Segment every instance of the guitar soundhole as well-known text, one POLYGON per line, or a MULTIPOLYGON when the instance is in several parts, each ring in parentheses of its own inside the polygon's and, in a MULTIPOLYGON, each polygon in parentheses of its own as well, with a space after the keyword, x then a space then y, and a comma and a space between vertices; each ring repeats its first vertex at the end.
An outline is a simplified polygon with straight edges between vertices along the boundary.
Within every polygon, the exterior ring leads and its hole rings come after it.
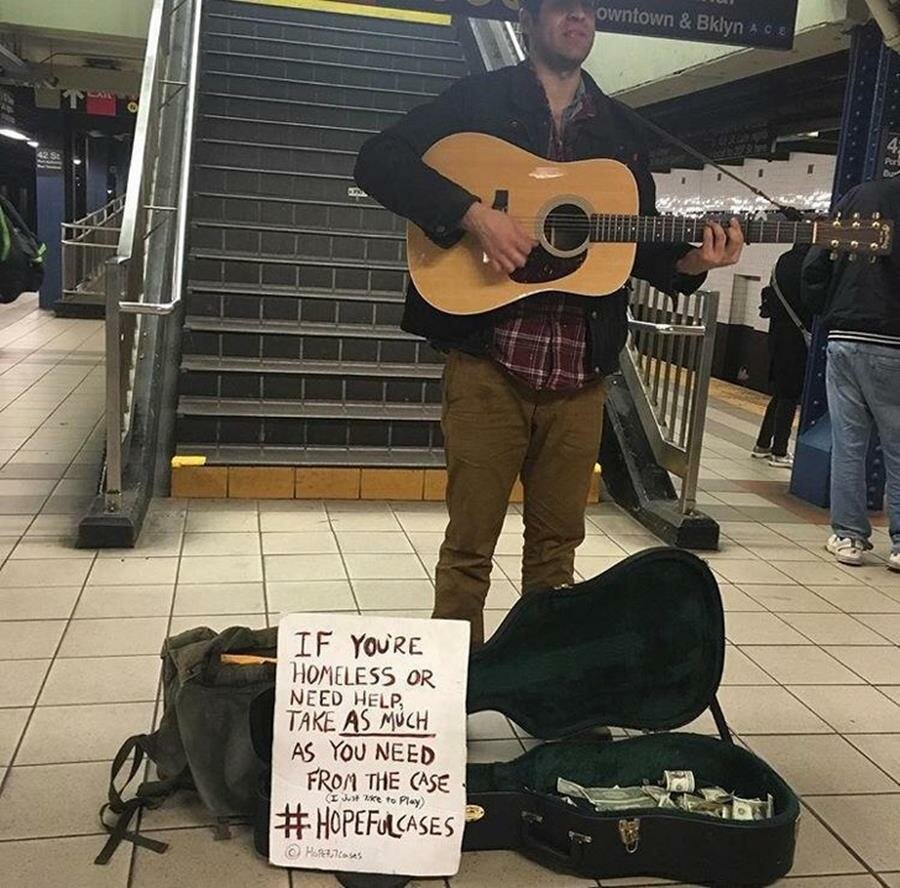
POLYGON ((585 248, 589 242, 590 230, 590 222, 587 213, 580 207, 573 204, 561 204, 549 212, 545 218, 543 228, 543 232, 547 247, 552 251, 564 254, 570 254, 585 248))

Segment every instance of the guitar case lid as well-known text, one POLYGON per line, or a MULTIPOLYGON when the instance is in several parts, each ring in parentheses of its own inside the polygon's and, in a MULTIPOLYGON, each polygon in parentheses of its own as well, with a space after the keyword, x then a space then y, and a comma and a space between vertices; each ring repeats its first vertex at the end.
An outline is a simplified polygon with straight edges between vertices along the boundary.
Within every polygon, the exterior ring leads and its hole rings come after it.
POLYGON ((678 729, 700 716, 713 702, 721 679, 725 652, 724 616, 718 584, 706 563, 689 552, 670 548, 655 548, 631 556, 594 579, 572 586, 522 597, 486 645, 471 655, 467 707, 469 713, 492 709, 506 715, 536 738, 555 739, 602 725, 656 731, 678 729))

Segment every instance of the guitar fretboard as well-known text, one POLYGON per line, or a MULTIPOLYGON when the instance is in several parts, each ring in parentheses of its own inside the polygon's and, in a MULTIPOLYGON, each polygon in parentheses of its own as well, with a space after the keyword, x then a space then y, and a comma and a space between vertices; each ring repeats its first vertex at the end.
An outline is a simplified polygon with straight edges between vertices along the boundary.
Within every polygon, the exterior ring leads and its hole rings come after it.
MULTIPOLYGON (((592 242, 609 243, 673 243, 684 242, 701 243, 707 219, 678 216, 638 216, 601 214, 590 216, 590 234, 592 242)), ((811 222, 771 221, 759 219, 741 218, 741 226, 747 243, 800 243, 813 244, 815 239, 815 227, 811 222)), ((720 223, 727 226, 727 220, 719 219, 720 223)))

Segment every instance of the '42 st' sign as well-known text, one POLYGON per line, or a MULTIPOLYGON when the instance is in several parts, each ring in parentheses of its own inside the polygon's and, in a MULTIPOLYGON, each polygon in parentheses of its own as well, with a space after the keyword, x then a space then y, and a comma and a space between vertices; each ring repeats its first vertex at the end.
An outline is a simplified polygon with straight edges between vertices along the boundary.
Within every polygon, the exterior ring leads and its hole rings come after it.
POLYGON ((597 7, 597 30, 731 45, 787 49, 793 46, 798 0, 599 0, 597 7))

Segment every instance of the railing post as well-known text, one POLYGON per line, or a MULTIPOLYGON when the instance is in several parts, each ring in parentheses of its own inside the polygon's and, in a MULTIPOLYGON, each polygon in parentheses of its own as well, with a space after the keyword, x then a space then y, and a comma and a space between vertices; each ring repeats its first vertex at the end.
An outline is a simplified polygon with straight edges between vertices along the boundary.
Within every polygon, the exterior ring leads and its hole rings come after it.
POLYGON ((687 446, 686 472, 683 480, 681 496, 681 508, 683 514, 691 514, 696 507, 696 497, 706 417, 717 326, 719 292, 704 292, 703 297, 703 308, 701 315, 704 334, 699 349, 700 355, 699 364, 695 369, 690 421, 690 430, 687 446))
POLYGON ((121 510, 122 470, 122 424, 123 406, 120 379, 122 368, 121 315, 119 311, 119 302, 122 294, 123 262, 117 257, 107 262, 106 285, 106 315, 105 328, 106 350, 106 458, 105 503, 107 512, 115 512, 121 510))

